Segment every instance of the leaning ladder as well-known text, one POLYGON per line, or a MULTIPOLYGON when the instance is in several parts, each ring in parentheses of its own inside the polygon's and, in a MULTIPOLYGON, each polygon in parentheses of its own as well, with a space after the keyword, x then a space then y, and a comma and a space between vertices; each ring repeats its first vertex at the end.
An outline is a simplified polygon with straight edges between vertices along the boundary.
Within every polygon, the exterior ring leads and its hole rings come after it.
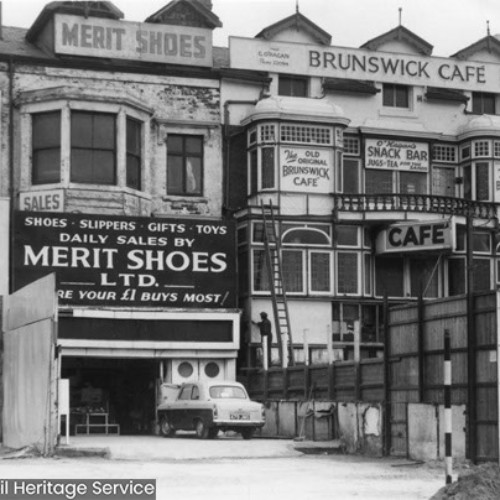
POLYGON ((277 237, 276 224, 272 203, 266 206, 261 202, 263 229, 263 236, 267 268, 269 273, 269 281, 271 292, 280 358, 283 366, 295 366, 292 337, 291 332, 289 312, 283 275, 281 260, 281 255, 280 238, 277 237))

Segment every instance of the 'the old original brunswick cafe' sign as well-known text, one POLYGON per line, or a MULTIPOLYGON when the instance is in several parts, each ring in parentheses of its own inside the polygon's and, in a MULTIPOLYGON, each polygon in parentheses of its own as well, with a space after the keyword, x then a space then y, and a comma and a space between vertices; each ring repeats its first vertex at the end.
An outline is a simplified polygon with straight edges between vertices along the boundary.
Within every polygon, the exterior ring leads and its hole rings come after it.
POLYGON ((155 306, 185 308, 221 308, 236 307, 234 247, 234 231, 226 222, 191 219, 168 220, 72 214, 17 212, 15 216, 14 258, 15 264, 15 289, 19 288, 52 272, 56 272, 60 304, 88 305, 155 306))

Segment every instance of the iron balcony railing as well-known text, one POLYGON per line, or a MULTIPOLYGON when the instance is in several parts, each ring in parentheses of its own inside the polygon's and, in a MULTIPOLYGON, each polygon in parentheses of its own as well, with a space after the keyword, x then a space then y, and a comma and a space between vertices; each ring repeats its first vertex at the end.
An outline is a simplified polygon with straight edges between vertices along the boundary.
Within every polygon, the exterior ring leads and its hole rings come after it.
POLYGON ((470 216, 475 218, 492 219, 497 217, 497 204, 490 202, 475 201, 452 197, 429 195, 393 194, 334 194, 334 207, 336 211, 359 212, 404 211, 422 213, 430 213, 465 216, 470 216))

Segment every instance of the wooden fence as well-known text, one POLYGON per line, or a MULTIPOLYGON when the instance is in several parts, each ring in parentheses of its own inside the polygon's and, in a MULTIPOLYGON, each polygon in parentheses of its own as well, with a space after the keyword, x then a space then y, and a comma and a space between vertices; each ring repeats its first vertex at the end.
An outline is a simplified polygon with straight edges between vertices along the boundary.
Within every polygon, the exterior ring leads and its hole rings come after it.
POLYGON ((240 377, 252 397, 259 400, 303 400, 380 403, 385 409, 385 454, 408 456, 408 403, 444 404, 444 330, 450 331, 452 354, 452 404, 467 407, 467 457, 473 461, 499 460, 497 356, 497 292, 467 296, 421 301, 407 305, 386 308, 385 340, 385 359, 365 359, 357 363, 353 361, 338 361, 330 365, 317 365, 270 369, 266 372, 261 370, 246 370, 240 377))

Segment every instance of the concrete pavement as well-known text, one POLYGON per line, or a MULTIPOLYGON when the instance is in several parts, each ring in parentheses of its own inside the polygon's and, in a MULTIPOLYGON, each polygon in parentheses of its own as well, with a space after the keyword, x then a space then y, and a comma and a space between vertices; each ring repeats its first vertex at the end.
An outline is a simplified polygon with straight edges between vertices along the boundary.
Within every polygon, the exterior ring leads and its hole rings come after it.
POLYGON ((248 459, 263 458, 279 458, 299 456, 303 454, 295 449, 295 443, 291 440, 269 439, 260 439, 244 440, 238 435, 225 435, 220 433, 219 437, 213 440, 200 440, 193 434, 185 434, 171 438, 164 438, 160 436, 91 436, 71 436, 68 446, 64 440, 58 449, 58 456, 105 456, 112 459, 127 460, 163 461, 173 460, 224 459, 244 458, 248 459))

